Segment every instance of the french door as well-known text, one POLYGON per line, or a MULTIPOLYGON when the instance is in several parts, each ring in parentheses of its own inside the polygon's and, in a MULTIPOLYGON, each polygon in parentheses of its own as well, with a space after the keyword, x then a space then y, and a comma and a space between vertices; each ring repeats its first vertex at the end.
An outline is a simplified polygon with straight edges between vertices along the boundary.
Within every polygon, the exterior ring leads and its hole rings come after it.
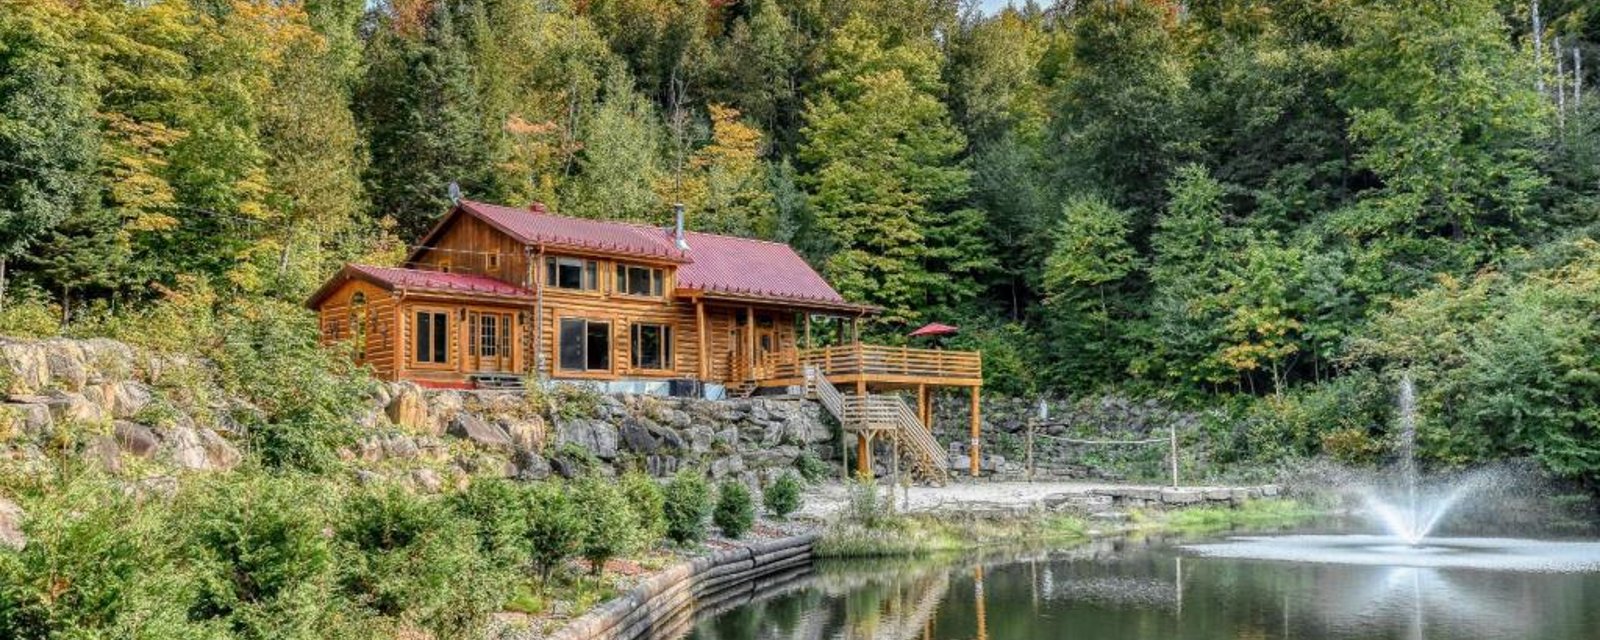
POLYGON ((513 354, 517 348, 513 323, 514 319, 513 314, 473 311, 468 314, 469 347, 468 354, 468 363, 470 370, 482 372, 513 372, 513 354))

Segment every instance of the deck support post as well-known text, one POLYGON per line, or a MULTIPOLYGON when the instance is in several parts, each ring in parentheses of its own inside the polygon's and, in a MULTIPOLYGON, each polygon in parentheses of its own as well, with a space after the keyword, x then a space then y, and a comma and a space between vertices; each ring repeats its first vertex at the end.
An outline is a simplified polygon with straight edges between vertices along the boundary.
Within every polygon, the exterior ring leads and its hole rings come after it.
POLYGON ((918 418, 925 428, 932 432, 931 417, 932 411, 931 411, 929 391, 926 384, 919 384, 917 397, 918 401, 918 418))
MULTIPOLYGON (((869 425, 863 420, 856 425, 857 435, 857 468, 858 474, 868 477, 872 475, 870 432, 869 425)), ((864 376, 856 381, 856 397, 860 405, 858 421, 867 416, 866 407, 867 390, 864 376)))
POLYGON ((973 386, 970 393, 970 427, 969 470, 972 477, 979 477, 980 465, 980 426, 981 422, 980 387, 973 386))

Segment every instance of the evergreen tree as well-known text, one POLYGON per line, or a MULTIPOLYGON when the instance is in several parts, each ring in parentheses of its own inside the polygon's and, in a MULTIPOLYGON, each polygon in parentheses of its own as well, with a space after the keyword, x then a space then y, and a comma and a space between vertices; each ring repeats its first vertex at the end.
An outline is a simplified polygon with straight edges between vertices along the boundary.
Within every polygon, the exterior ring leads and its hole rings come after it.
POLYGON ((356 111, 368 142, 370 164, 366 173, 367 190, 371 194, 373 215, 393 218, 398 224, 396 231, 404 237, 416 237, 449 208, 447 185, 456 181, 468 196, 485 201, 499 201, 491 150, 467 40, 453 3, 441 2, 423 6, 427 13, 415 18, 402 11, 382 16, 366 51, 367 73, 357 99, 356 111))
POLYGON ((1064 386, 1080 388, 1094 386, 1121 376, 1126 366, 1127 339, 1132 299, 1132 278, 1138 267, 1137 255, 1129 243, 1130 215, 1097 197, 1078 197, 1065 205, 1054 249, 1046 261, 1043 286, 1046 293, 1046 315, 1056 367, 1055 379, 1064 386))
POLYGON ((970 188, 970 173, 959 160, 966 140, 950 123, 948 111, 939 100, 938 52, 927 46, 881 46, 882 32, 859 17, 847 24, 828 50, 829 70, 819 79, 821 94, 808 108, 800 157, 812 168, 807 178, 820 229, 837 249, 827 260, 823 269, 844 295, 885 306, 884 321, 911 323, 927 312, 951 308, 970 300, 978 291, 977 277, 992 260, 981 246, 981 218, 964 207, 970 188))

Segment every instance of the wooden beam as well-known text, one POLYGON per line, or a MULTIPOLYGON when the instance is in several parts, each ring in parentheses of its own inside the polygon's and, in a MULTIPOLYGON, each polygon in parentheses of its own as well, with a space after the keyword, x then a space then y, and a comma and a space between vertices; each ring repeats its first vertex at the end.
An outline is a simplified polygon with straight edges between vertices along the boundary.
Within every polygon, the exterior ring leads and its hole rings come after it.
POLYGON ((708 330, 705 309, 704 300, 696 298, 696 308, 699 368, 698 366, 699 376, 702 381, 710 380, 710 368, 708 340, 708 330))
POLYGON ((808 313, 803 313, 803 320, 805 335, 805 348, 809 349, 813 348, 812 332, 811 315, 808 313))
POLYGON ((748 367, 747 376, 754 380, 755 372, 756 357, 755 348, 756 343, 755 336, 755 315, 753 307, 747 307, 746 337, 747 349, 747 361, 748 367))
MULTIPOLYGON (((857 458, 858 474, 868 477, 872 475, 871 458, 871 450, 868 436, 870 431, 861 427, 866 425, 857 425, 857 458)), ((859 378, 856 382, 856 396, 860 402, 866 403, 867 393, 866 382, 859 378)))
POLYGON ((979 476, 980 466, 979 459, 981 454, 980 447, 980 426, 981 422, 980 387, 972 387, 970 394, 970 435, 971 439, 969 452, 970 464, 970 476, 975 477, 979 476))

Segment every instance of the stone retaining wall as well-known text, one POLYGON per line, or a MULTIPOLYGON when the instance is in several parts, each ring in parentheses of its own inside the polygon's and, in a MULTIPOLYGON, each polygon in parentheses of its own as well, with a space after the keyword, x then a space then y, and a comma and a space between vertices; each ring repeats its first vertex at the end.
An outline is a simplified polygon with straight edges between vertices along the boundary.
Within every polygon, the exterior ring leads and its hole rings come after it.
POLYGON ((807 534, 799 536, 722 551, 674 566, 651 577, 626 594, 601 605, 550 636, 550 640, 628 640, 651 637, 669 637, 690 625, 696 611, 717 609, 722 602, 759 589, 767 589, 774 580, 785 581, 802 575, 810 566, 813 546, 820 535, 807 534))

